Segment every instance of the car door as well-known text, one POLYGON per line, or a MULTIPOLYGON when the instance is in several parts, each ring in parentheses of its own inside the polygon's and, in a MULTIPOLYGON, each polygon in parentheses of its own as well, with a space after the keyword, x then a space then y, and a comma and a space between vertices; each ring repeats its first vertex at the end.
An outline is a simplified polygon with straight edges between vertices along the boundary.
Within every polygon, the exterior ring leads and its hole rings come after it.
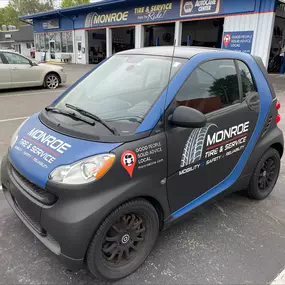
POLYGON ((11 72, 9 64, 7 64, 7 62, 4 57, 3 57, 0 52, 0 89, 4 89, 12 87, 11 86, 11 72))
POLYGON ((178 92, 168 111, 170 115, 177 106, 185 106, 201 111, 207 118, 207 126, 195 129, 177 127, 168 122, 166 126, 166 130, 168 145, 168 195, 171 209, 175 218, 196 207, 200 198, 207 195, 208 191, 226 179, 234 169, 242 155, 255 128, 259 113, 259 98, 248 67, 242 62, 231 59, 225 59, 205 62, 196 67, 178 92))
POLYGON ((11 72, 11 81, 12 87, 25 87, 41 85, 40 79, 41 75, 37 67, 38 66, 32 66, 30 60, 18 54, 14 53, 7 52, 3 52, 3 55, 6 59, 9 64, 11 72))

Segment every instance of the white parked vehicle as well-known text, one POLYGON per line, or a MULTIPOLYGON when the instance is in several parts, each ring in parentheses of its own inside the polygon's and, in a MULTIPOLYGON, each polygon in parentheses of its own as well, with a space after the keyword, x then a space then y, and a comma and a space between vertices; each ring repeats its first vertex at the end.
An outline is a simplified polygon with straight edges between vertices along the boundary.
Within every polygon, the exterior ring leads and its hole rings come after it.
POLYGON ((0 50, 0 90, 3 89, 24 87, 43 86, 50 89, 55 89, 66 82, 67 76, 61 66, 58 66, 40 63, 39 64, 26 57, 23 56, 16 52, 8 50, 0 50))

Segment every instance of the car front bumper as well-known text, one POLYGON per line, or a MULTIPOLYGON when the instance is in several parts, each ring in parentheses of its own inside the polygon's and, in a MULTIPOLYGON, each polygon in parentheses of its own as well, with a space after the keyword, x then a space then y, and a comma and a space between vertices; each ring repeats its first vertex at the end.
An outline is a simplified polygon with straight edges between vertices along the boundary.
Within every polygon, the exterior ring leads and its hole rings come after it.
MULTIPOLYGON (((80 219, 76 215, 76 210, 64 216, 59 210, 57 206, 60 202, 55 195, 51 197, 56 197, 56 200, 52 201, 49 196, 49 192, 44 189, 41 190, 38 186, 34 185, 19 174, 9 161, 7 156, 3 158, 1 169, 1 174, 2 186, 5 197, 11 207, 20 219, 36 237, 66 265, 66 267, 72 270, 80 270, 84 265, 84 257, 89 239, 87 232, 85 242, 81 242, 84 240, 84 229, 82 233, 82 226, 84 227, 85 216, 80 219), (85 244, 84 250, 80 252, 76 249, 80 248, 80 243, 85 244), (43 199, 36 199, 37 195, 43 199), (46 197, 44 191, 46 191, 46 197), (53 205, 47 205, 53 203, 53 205), (80 241, 79 243, 75 241, 80 241)), ((67 208, 61 205, 62 211, 68 211, 67 208)), ((89 236, 94 230, 93 228, 91 233, 89 230, 89 236)))
POLYGON ((63 72, 60 73, 61 80, 61 84, 65 84, 67 81, 67 74, 63 72))
MULTIPOLYGON (((166 195, 162 195, 165 188, 160 182, 158 188, 146 188, 151 183, 156 184, 159 179, 151 173, 136 180, 124 179, 120 174, 116 178, 116 182, 112 179, 105 177, 97 181, 80 185, 69 185, 47 181, 46 186, 42 188, 30 181, 29 177, 23 176, 17 168, 17 161, 10 161, 9 154, 3 158, 1 166, 1 180, 4 193, 7 200, 17 215, 39 240, 61 259, 68 269, 77 270, 83 267, 87 250, 94 234, 111 211, 126 201, 136 197, 140 197, 144 195, 151 196, 155 193, 154 199, 164 202, 160 205, 167 205, 163 209, 167 216, 169 211, 166 195), (145 189, 149 189, 148 193, 145 189)), ((120 164, 116 164, 112 170, 115 173, 119 171, 123 172, 120 164)))

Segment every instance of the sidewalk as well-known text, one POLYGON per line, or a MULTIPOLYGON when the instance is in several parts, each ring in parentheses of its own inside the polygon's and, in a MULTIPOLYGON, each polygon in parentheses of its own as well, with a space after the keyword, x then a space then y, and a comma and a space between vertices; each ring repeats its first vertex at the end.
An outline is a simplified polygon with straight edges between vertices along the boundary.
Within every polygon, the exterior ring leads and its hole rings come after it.
POLYGON ((66 86, 69 86, 75 82, 85 74, 95 67, 95 65, 87 64, 86 65, 80 64, 63 64, 59 66, 61 66, 67 74, 67 81, 66 86))
POLYGON ((274 86, 275 91, 281 93, 282 95, 283 91, 285 96, 285 74, 269 74, 270 81, 274 86))

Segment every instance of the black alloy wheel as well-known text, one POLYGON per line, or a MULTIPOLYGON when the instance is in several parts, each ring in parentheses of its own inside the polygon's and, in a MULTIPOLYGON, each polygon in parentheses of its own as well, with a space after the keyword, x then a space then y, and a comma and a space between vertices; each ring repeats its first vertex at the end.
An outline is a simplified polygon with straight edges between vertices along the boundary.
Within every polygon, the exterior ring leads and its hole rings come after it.
POLYGON ((157 211, 147 200, 141 199, 137 199, 127 202, 120 206, 107 216, 96 232, 89 246, 87 253, 87 264, 90 271, 93 275, 101 279, 109 281, 115 281, 127 276, 136 270, 145 261, 154 245, 159 231, 159 220, 157 211))
POLYGON ((252 198, 258 200, 266 199, 273 190, 277 181, 279 175, 280 169, 280 156, 279 152, 275 149, 269 148, 264 154, 258 163, 252 176, 248 190, 248 195, 252 198))
POLYGON ((274 183, 275 179, 277 173, 276 172, 277 165, 276 158, 274 157, 269 157, 269 158, 265 160, 261 169, 260 168, 260 172, 258 180, 258 186, 261 191, 267 191, 268 188, 271 187, 272 183, 274 183))
POLYGON ((112 225, 108 232, 102 245, 102 249, 104 257, 109 265, 120 266, 124 263, 128 262, 135 257, 136 253, 140 250, 145 239, 146 228, 145 223, 143 217, 137 214, 127 214, 122 216, 119 220, 112 225))

